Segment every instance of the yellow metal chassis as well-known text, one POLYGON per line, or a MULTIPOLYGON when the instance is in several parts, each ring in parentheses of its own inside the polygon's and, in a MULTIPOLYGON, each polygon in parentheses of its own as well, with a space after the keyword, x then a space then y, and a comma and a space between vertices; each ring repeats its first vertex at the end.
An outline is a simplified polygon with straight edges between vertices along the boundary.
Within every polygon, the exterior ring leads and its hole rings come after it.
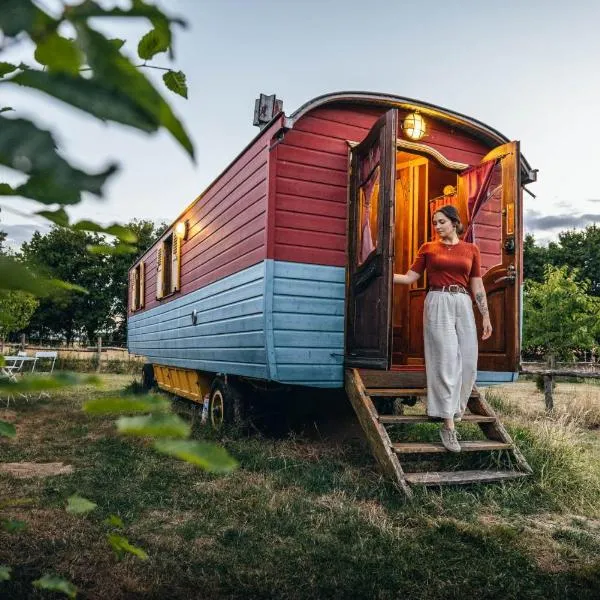
POLYGON ((164 366, 153 364, 154 376, 160 389, 161 389, 196 402, 202 403, 205 395, 210 392, 213 376, 195 370, 164 366))

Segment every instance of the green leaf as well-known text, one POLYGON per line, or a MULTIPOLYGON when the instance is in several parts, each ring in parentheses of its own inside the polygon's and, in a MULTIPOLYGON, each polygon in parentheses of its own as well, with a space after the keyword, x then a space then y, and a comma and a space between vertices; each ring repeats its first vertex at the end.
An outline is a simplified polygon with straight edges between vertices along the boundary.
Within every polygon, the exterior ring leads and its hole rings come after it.
POLYGON ((6 565, 0 565, 0 582, 7 581, 11 579, 12 568, 6 565))
POLYGON ((1 62, 0 60, 0 78, 18 69, 18 66, 12 64, 7 62, 1 62))
POLYGON ((148 554, 142 549, 131 544, 130 543, 127 538, 116 534, 108 534, 107 539, 115 554, 120 558, 126 553, 132 554, 143 560, 148 560, 148 554))
POLYGON ((84 402, 83 409, 87 414, 116 414, 169 412, 170 408, 170 402, 161 396, 149 395, 144 396, 133 396, 109 397, 97 398, 84 402))
POLYGON ((124 528, 124 524, 121 518, 116 515, 112 514, 111 513, 104 521, 105 524, 109 526, 117 528, 122 529, 124 528))
POLYGON ((14 425, 5 421, 0 420, 0 436, 9 437, 11 438, 16 436, 16 429, 14 425))
POLYGON ((14 111, 15 110, 11 107, 5 106, 7 107, 4 107, 0 108, 0 113, 12 111, 14 111))
POLYGON ((14 520, 6 520, 2 521, 2 528, 7 532, 12 534, 14 533, 18 533, 27 529, 27 525, 25 522, 18 520, 14 520))
POLYGON ((186 82, 186 78, 185 74, 181 71, 176 72, 174 71, 169 71, 163 75, 163 80, 168 89, 181 96, 187 99, 188 97, 188 90, 186 82))
POLYGON ((179 120, 175 116, 168 104, 140 71, 125 57, 118 52, 106 38, 83 23, 76 23, 78 39, 86 55, 88 63, 93 71, 95 80, 112 89, 117 89, 125 93, 144 110, 170 132, 173 136, 187 151, 193 159, 194 151, 192 143, 179 120))
POLYGON ((191 432, 191 426, 175 414, 167 414, 165 415, 152 415, 132 417, 121 417, 116 421, 117 430, 121 433, 129 435, 157 437, 170 437, 185 438, 189 436, 191 432))
POLYGON ((109 40, 117 50, 120 50, 125 43, 125 40, 117 38, 111 38, 113 39, 109 39, 109 40))
POLYGON ((55 211, 44 211, 46 210, 36 212, 35 214, 39 215, 56 224, 63 227, 67 227, 69 224, 69 218, 66 212, 63 208, 61 208, 55 211))
POLYGON ((108 226, 103 226, 95 222, 87 220, 83 220, 73 224, 72 229, 78 231, 86 231, 104 233, 115 236, 120 240, 124 242, 133 243, 137 243, 137 235, 128 227, 115 223, 108 226))
POLYGON ((70 73, 74 75, 78 75, 83 59, 82 53, 77 47, 73 40, 62 37, 55 32, 41 39, 38 43, 34 55, 35 59, 41 64, 47 66, 50 71, 70 73))
POLYGON ((33 40, 47 32, 53 31, 59 23, 35 6, 31 0, 3 0, 0 12, 0 30, 8 37, 15 37, 20 33, 24 31, 28 33, 33 40))
POLYGON ((20 290, 29 292, 39 297, 49 296, 54 295, 60 292, 69 292, 88 293, 85 289, 77 285, 54 279, 47 278, 33 272, 25 265, 19 262, 12 256, 0 256, 0 280, 2 289, 9 290, 20 290))
POLYGON ((96 508, 98 505, 76 494, 71 496, 67 500, 67 504, 66 511, 73 514, 86 514, 90 512, 96 508))
POLYGON ((6 119, 0 115, 0 163, 10 168, 22 171, 31 175, 28 181, 14 190, 16 194, 35 199, 45 203, 73 204, 81 201, 81 192, 86 191, 102 197, 105 181, 118 170, 115 165, 111 165, 103 172, 96 174, 90 174, 74 168, 58 154, 55 142, 50 132, 41 129, 29 121, 22 119, 6 119))
MULTIPOLYGON (((126 91, 115 86, 111 86, 95 79, 87 79, 80 77, 76 77, 63 73, 54 73, 30 70, 19 74, 9 80, 11 83, 39 90, 79 109, 103 121, 112 121, 124 124, 146 132, 155 132, 159 127, 161 122, 158 118, 142 108, 126 91)), ((113 50, 120 56, 119 51, 113 50)))
POLYGON ((39 579, 32 582, 33 586, 39 589, 64 593, 69 599, 75 599, 77 594, 77 589, 70 581, 55 575, 46 574, 39 579))
POLYGON ((160 452, 199 466, 206 471, 220 473, 227 473, 237 468, 238 463, 223 447, 213 444, 195 441, 181 440, 159 440, 154 443, 155 449, 160 452))
POLYGON ((139 57, 144 60, 149 60, 159 53, 165 52, 169 49, 170 41, 170 34, 168 28, 161 27, 157 27, 145 34, 140 41, 137 49, 139 57))
POLYGON ((105 245, 88 245, 87 249, 91 254, 111 256, 115 256, 127 254, 133 254, 138 251, 138 247, 131 245, 121 243, 113 246, 105 245))
POLYGON ((54 390, 77 385, 88 385, 97 387, 101 385, 101 381, 99 377, 95 376, 84 376, 71 373, 57 373, 51 376, 33 375, 25 375, 16 382, 12 382, 4 380, 0 381, 0 391, 5 390, 9 390, 14 393, 23 392, 33 392, 47 390, 54 390))

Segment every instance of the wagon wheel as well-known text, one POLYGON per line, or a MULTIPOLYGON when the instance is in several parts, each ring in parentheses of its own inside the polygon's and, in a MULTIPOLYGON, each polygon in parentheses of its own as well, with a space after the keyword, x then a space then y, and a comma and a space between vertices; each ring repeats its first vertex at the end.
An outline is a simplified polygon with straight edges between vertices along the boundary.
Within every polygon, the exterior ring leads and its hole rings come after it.
POLYGON ((208 422, 213 428, 218 429, 225 424, 235 425, 240 426, 243 421, 243 397, 240 391, 230 383, 225 383, 222 379, 218 378, 214 383, 211 389, 208 412, 208 422))
POLYGON ((141 383, 142 387, 145 391, 149 391, 156 387, 156 381, 154 375, 154 371, 152 363, 145 363, 142 368, 142 381, 141 383))

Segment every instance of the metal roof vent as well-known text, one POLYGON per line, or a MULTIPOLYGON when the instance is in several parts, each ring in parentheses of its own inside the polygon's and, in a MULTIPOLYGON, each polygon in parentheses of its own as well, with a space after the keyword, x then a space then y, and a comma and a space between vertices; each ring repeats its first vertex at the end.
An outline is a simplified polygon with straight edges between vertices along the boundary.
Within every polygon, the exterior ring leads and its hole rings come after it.
POLYGON ((276 94, 268 95, 262 94, 255 100, 255 104, 253 125, 258 126, 261 130, 277 115, 283 111, 283 101, 276 98, 276 94))

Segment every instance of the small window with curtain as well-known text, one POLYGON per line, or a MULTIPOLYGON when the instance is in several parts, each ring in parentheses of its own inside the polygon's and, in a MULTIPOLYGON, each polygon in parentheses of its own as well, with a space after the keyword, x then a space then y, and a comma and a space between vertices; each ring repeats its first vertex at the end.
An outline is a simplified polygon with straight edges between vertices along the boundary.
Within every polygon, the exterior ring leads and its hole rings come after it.
POLYGON ((145 264, 142 260, 134 269, 131 274, 131 289, 130 304, 132 312, 140 309, 144 307, 145 287, 145 264))
POLYGON ((163 239, 157 249, 157 260, 156 298, 159 299, 166 297, 180 290, 181 266, 181 238, 173 233, 171 233, 163 239))

